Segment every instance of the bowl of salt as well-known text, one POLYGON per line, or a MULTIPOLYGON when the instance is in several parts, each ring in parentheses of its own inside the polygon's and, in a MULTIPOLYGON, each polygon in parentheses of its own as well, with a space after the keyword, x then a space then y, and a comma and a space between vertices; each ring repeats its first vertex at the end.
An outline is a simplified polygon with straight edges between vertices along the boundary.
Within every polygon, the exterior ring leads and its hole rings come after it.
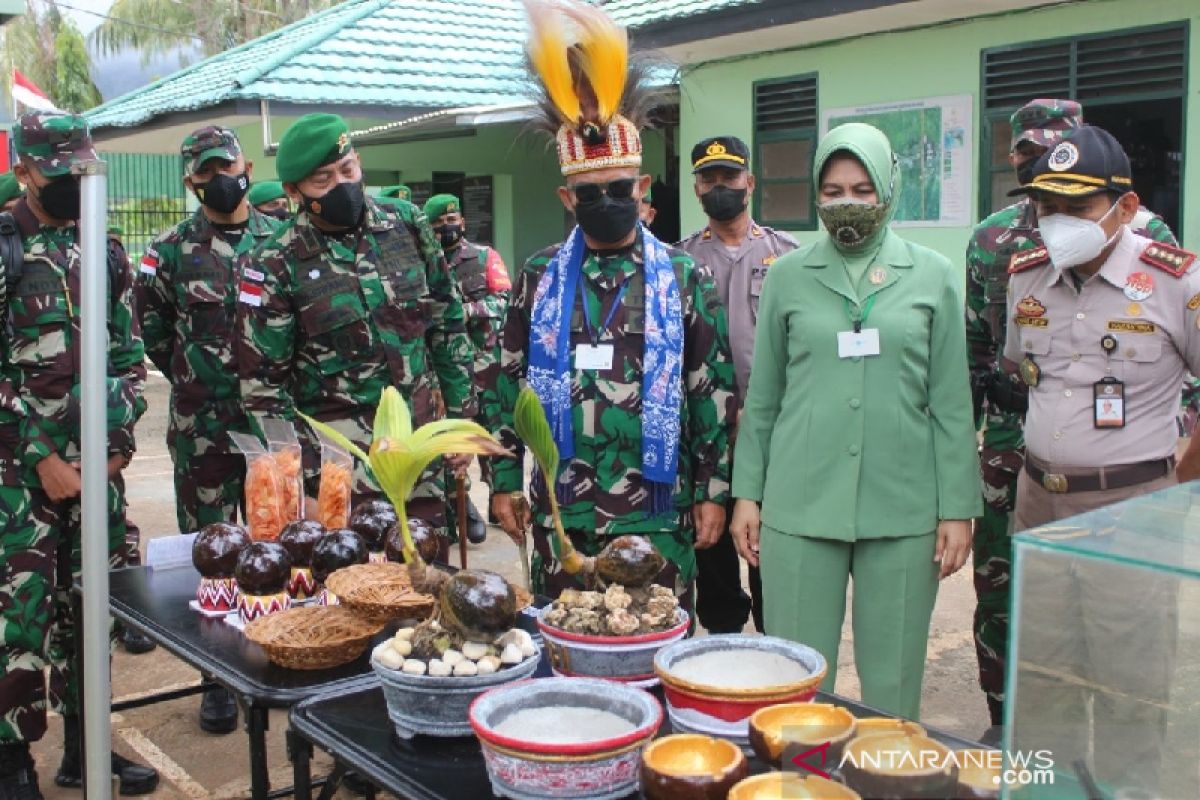
POLYGON ((733 634, 708 636, 685 640, 666 646, 655 655, 655 670, 663 685, 672 727, 676 732, 699 733, 728 739, 750 751, 749 719, 758 709, 779 704, 811 701, 827 671, 825 658, 812 647, 775 637, 733 634))
POLYGON ((563 800, 567 799, 612 800, 626 797, 637 789, 643 746, 654 736, 663 720, 663 708, 653 696, 639 689, 610 681, 590 678, 548 678, 511 683, 486 692, 472 703, 468 717, 480 743, 494 794, 514 800, 563 800))

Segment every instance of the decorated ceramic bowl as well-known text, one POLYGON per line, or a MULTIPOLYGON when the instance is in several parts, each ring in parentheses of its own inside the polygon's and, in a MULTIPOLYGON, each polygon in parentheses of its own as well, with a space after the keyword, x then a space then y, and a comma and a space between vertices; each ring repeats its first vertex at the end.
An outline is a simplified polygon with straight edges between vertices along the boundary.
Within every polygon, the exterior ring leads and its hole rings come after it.
POLYGON ((511 684, 482 694, 470 707, 470 723, 479 740, 494 794, 516 800, 617 800, 634 792, 638 785, 643 746, 654 736, 663 720, 662 706, 649 693, 617 682, 585 678, 548 678, 511 684))
POLYGON ((655 656, 663 647, 683 639, 687 634, 689 623, 687 612, 682 609, 677 610, 677 624, 666 631, 627 636, 576 634, 545 624, 544 617, 552 608, 552 603, 542 610, 538 620, 538 628, 543 638, 548 660, 555 675, 563 677, 592 677, 628 683, 640 687, 650 687, 659 683, 654 666, 655 656))
POLYGON ((654 668, 663 685, 673 729, 679 732, 700 733, 727 738, 749 751, 749 718, 758 710, 772 705, 811 701, 827 669, 825 659, 811 647, 775 637, 733 634, 708 636, 676 642, 660 650, 654 658, 654 668))

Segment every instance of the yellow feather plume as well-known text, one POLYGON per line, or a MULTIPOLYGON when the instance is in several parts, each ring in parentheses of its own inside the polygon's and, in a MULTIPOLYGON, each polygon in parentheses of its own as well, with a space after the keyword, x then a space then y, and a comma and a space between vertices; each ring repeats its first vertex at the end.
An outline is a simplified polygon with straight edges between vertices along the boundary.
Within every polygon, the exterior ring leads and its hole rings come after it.
POLYGON ((579 98, 576 93, 567 54, 569 45, 563 31, 562 18, 554 4, 543 0, 523 0, 531 28, 531 33, 527 46, 528 55, 544 86, 548 96, 565 120, 574 124, 579 122, 582 114, 579 98))
POLYGON ((628 36, 626 30, 617 24, 600 8, 580 2, 564 0, 561 6, 563 12, 575 22, 579 30, 578 44, 580 57, 580 68, 591 86, 597 101, 599 119, 594 121, 602 125, 607 124, 619 110, 626 83, 628 67, 628 36))

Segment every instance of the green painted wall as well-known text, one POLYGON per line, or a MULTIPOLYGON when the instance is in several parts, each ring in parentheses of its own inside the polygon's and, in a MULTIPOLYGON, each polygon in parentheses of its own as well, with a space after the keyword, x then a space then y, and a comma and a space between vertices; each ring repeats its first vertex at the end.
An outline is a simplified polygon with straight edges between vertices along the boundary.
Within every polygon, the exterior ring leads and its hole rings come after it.
MULTIPOLYGON (((706 136, 730 133, 752 141, 752 82, 818 71, 819 110, 948 95, 970 94, 974 99, 973 218, 977 218, 980 132, 980 78, 981 50, 1032 41, 1131 28, 1190 19, 1188 70, 1189 96, 1194 99, 1200 83, 1200 3, 1175 0, 1094 0, 917 30, 876 35, 744 59, 705 65, 684 72, 681 90, 680 151, 686 158, 693 143, 706 136)), ((1192 156, 1184 162, 1183 239, 1193 249, 1200 245, 1200 156, 1192 156)), ((970 227, 904 228, 903 236, 938 250, 956 261, 962 260, 970 227)), ((1185 109, 1184 153, 1200 154, 1200 102, 1190 102, 1185 109)), ((689 185, 682 186, 682 230, 694 230, 703 224, 703 215, 689 185)), ((812 241, 814 232, 796 232, 801 241, 812 241)))
MULTIPOLYGON (((456 171, 472 176, 493 175, 495 245, 512 272, 533 253, 564 238, 564 211, 555 191, 562 181, 553 147, 546 135, 526 130, 523 123, 485 126, 477 129, 474 135, 438 138, 386 145, 366 145, 361 148, 364 169, 399 172, 404 182, 430 181, 433 172, 456 171)), ((262 156, 260 127, 256 124, 238 130, 247 158, 254 162, 254 176, 261 180, 274 178, 274 158, 262 156)), ((665 163, 665 142, 656 131, 644 135, 644 172, 657 177, 663 174, 665 163)), ((271 121, 276 142, 292 120, 277 117, 271 121)), ((374 122, 351 122, 352 129, 365 128, 374 122)))

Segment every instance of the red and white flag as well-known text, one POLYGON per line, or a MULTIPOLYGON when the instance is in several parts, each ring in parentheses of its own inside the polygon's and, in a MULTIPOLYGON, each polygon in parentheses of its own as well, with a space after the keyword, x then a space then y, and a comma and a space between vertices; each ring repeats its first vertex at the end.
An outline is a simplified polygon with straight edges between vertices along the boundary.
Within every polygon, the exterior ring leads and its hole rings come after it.
POLYGON ((12 87, 11 92, 14 100, 30 109, 41 111, 55 112, 60 111, 40 88, 14 67, 12 75, 12 87))

